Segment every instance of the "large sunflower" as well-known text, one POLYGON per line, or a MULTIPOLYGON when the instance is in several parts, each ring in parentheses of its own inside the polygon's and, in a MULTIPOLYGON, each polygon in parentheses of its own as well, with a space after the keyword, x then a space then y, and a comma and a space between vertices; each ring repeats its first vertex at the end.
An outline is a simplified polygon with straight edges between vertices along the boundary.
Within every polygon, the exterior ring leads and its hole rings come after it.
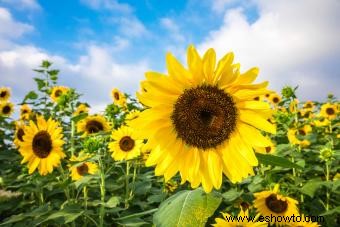
POLYGON ((9 117, 14 111, 14 104, 10 102, 3 102, 5 103, 0 103, 0 115, 6 116, 9 117))
POLYGON ((114 88, 113 90, 112 88, 111 94, 113 101, 116 105, 121 106, 122 106, 122 107, 126 105, 126 96, 120 91, 116 88, 114 88))
POLYGON ((53 102, 57 102, 60 96, 61 96, 67 93, 69 89, 68 87, 62 86, 56 86, 52 88, 51 94, 50 96, 53 101, 53 102))
POLYGON ((30 121, 29 125, 24 128, 23 142, 20 142, 20 146, 19 151, 23 157, 22 164, 28 162, 29 174, 32 174, 38 167, 40 175, 45 175, 53 171, 53 167, 57 167, 60 163, 60 159, 66 157, 61 146, 65 143, 62 139, 63 135, 62 133, 62 129, 57 122, 51 119, 47 121, 41 116, 37 116, 37 123, 30 121))
POLYGON ((143 140, 139 138, 135 131, 131 128, 126 126, 122 126, 122 127, 112 132, 111 138, 115 140, 115 141, 109 143, 109 148, 112 153, 112 158, 115 160, 129 160, 139 156, 141 151, 141 148, 143 144, 143 140))
POLYGON ((222 213, 223 217, 223 219, 221 218, 216 218, 215 221, 216 223, 211 226, 218 227, 263 227, 267 227, 269 223, 265 222, 257 222, 257 221, 253 219, 251 222, 250 218, 248 222, 248 219, 249 217, 248 210, 243 211, 243 209, 241 209, 237 217, 233 218, 230 214, 226 213, 222 213))
POLYGON ((0 87, 0 102, 4 102, 8 100, 10 98, 11 94, 10 88, 6 87, 0 87))
POLYGON ((331 120, 335 119, 337 117, 338 113, 339 112, 336 104, 326 103, 322 105, 320 111, 320 115, 331 120))
POLYGON ((253 167, 258 165, 258 161, 253 151, 252 146, 266 147, 271 143, 264 137, 258 129, 275 134, 275 126, 267 121, 272 113, 268 103, 254 100, 257 96, 271 92, 266 89, 268 82, 257 84, 250 84, 257 78, 258 68, 253 68, 241 75, 239 71, 240 64, 232 64, 233 58, 233 53, 226 54, 215 66, 216 61, 215 50, 209 49, 201 59, 194 46, 189 46, 188 51, 188 69, 186 69, 170 54, 166 56, 168 75, 152 72, 146 73, 146 80, 141 82, 142 91, 137 95, 141 103, 149 108, 141 113, 139 118, 133 120, 134 128, 139 128, 148 138, 148 144, 153 148, 146 165, 156 165, 155 175, 164 175, 166 181, 173 177, 179 171, 183 182, 190 181, 193 188, 198 187, 201 183, 205 191, 210 192, 213 187, 220 188, 222 181, 222 172, 233 182, 238 182, 253 173, 253 167))
POLYGON ((70 161, 75 162, 80 162, 79 164, 71 165, 69 167, 71 173, 70 173, 72 180, 76 181, 80 179, 84 176, 90 174, 94 174, 97 172, 98 168, 97 164, 93 163, 94 162, 84 161, 92 157, 89 155, 79 155, 78 157, 74 156, 73 155, 70 159, 70 161))
POLYGON ((297 207, 298 201, 295 200, 289 197, 284 196, 280 194, 279 193, 279 186, 280 185, 276 184, 273 190, 258 192, 260 193, 254 193, 255 198, 254 205, 254 206, 257 210, 257 212, 264 216, 269 216, 273 217, 284 216, 286 217, 294 215, 299 215, 298 209, 297 207))
POLYGON ((105 132, 110 130, 110 125, 107 121, 104 116, 100 115, 90 115, 92 116, 88 116, 84 119, 80 120, 77 124, 77 131, 79 132, 83 132, 83 136, 84 136, 97 133, 100 132, 105 132))

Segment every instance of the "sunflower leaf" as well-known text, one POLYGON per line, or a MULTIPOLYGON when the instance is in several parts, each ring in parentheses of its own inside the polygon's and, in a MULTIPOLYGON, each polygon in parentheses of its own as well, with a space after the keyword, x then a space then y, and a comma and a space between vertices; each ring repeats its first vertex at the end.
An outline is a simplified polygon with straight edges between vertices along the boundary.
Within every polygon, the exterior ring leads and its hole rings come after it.
POLYGON ((38 97, 38 96, 34 91, 30 91, 25 97, 23 101, 24 104, 26 100, 31 99, 37 99, 38 97))
POLYGON ((208 219, 215 211, 223 199, 221 197, 218 193, 214 192, 207 194, 200 188, 197 189, 192 191, 185 190, 177 193, 166 200, 161 204, 157 212, 154 214, 153 221, 155 225, 160 227, 165 226, 204 226, 208 219))
POLYGON ((263 154, 257 153, 256 155, 260 163, 267 165, 278 166, 289 168, 294 168, 301 169, 302 167, 282 157, 272 155, 268 154, 263 154))

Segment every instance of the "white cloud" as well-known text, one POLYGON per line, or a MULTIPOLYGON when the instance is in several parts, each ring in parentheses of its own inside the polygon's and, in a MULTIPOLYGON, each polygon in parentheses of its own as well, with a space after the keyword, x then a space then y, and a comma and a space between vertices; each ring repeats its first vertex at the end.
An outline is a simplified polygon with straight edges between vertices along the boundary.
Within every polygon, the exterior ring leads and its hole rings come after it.
POLYGON ((225 9, 227 5, 231 4, 232 3, 236 1, 234 0, 213 0, 212 3, 212 9, 216 12, 220 13, 224 12, 225 9))
POLYGON ((278 89, 287 84, 300 85, 300 93, 302 93, 304 98, 320 99, 321 97, 325 97, 327 92, 333 92, 339 97, 339 90, 335 84, 339 84, 340 70, 340 64, 339 60, 340 54, 340 30, 338 24, 340 20, 340 2, 336 0, 327 0, 323 1, 313 0, 287 1, 283 0, 275 1, 258 1, 257 6, 259 10, 259 18, 253 23, 248 22, 242 8, 228 10, 225 14, 224 21, 220 28, 210 33, 199 46, 200 51, 211 47, 215 48, 220 56, 224 53, 230 51, 234 51, 237 60, 241 63, 243 70, 253 66, 260 66, 260 79, 268 79, 271 83, 271 87, 278 89), (327 61, 332 62, 336 68, 332 73, 326 66, 327 61))
POLYGON ((12 38, 18 38, 22 36, 25 33, 32 31, 34 28, 30 25, 23 23, 15 21, 12 17, 11 13, 5 8, 0 7, 0 40, 4 40, 12 38))
POLYGON ((140 20, 133 16, 129 16, 129 17, 114 18, 110 21, 118 24, 120 33, 128 37, 143 37, 151 35, 144 25, 140 20))
POLYGON ((97 10, 104 9, 121 12, 124 13, 130 13, 134 10, 132 8, 129 4, 123 3, 118 2, 120 1, 114 0, 81 0, 82 3, 93 9, 97 10))
POLYGON ((167 29, 170 34, 170 35, 175 41, 182 42, 186 39, 184 37, 181 33, 179 26, 171 19, 167 17, 165 17, 160 19, 160 25, 166 29, 167 29))
POLYGON ((0 3, 4 3, 9 5, 17 7, 15 8, 17 9, 26 10, 40 10, 41 8, 37 1, 35 0, 0 0, 0 3))

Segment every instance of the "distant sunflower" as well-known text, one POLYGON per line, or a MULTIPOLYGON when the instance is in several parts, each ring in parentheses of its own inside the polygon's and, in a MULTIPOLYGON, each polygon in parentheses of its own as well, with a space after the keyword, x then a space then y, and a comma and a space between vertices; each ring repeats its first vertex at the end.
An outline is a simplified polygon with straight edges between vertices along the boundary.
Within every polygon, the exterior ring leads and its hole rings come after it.
POLYGON ((267 139, 270 141, 270 145, 265 147, 258 147, 254 146, 254 148, 255 152, 265 154, 271 154, 275 153, 276 148, 272 141, 271 142, 269 138, 267 139))
POLYGON ((66 157, 61 146, 65 143, 62 139, 62 129, 57 122, 51 119, 47 121, 40 115, 37 119, 37 123, 30 121, 29 125, 24 128, 23 142, 20 142, 20 146, 19 151, 23 157, 22 164, 28 162, 29 174, 32 174, 38 167, 40 175, 45 175, 52 172, 54 167, 60 166, 60 159, 66 157))
POLYGON ((11 95, 11 91, 10 88, 6 87, 0 87, 0 103, 3 102, 9 101, 7 100, 9 99, 11 95))
POLYGON ((53 102, 57 102, 60 96, 61 96, 67 93, 69 89, 68 87, 62 86, 56 86, 52 88, 52 91, 50 96, 53 101, 53 102))
POLYGON ((293 99, 290 104, 289 107, 289 111, 292 113, 296 113, 298 111, 298 107, 299 101, 298 99, 293 99))
POLYGON ((141 112, 139 110, 135 110, 135 109, 131 111, 125 116, 125 124, 129 126, 130 126, 130 122, 133 120, 138 118, 141 112))
POLYGON ((269 223, 265 222, 257 222, 256 220, 252 221, 248 221, 247 217, 249 217, 249 213, 248 210, 245 210, 241 209, 238 215, 239 220, 235 220, 236 218, 233 221, 229 220, 233 218, 232 217, 230 214, 226 213, 222 213, 223 217, 224 218, 216 218, 215 221, 216 223, 211 226, 218 227, 267 227, 269 223))
POLYGON ((183 182, 189 181, 194 189, 201 184, 206 192, 210 192, 213 187, 220 188, 222 181, 222 172, 234 183, 239 182, 246 177, 253 174, 253 167, 258 165, 258 161, 252 148, 254 146, 266 147, 270 144, 258 129, 275 134, 275 126, 266 120, 272 115, 269 104, 264 102, 254 100, 253 98, 271 92, 266 89, 268 82, 252 84, 258 74, 258 68, 253 68, 240 75, 239 64, 232 64, 233 58, 233 53, 226 54, 218 63, 216 68, 216 55, 214 49, 209 49, 201 58, 194 47, 190 46, 187 51, 189 69, 185 69, 171 54, 167 54, 166 60, 169 75, 153 72, 146 73, 146 80, 142 82, 142 89, 137 95, 140 102, 149 108, 140 113, 140 117, 133 121, 134 128, 139 128, 148 138, 148 144, 153 148, 146 164, 149 166, 156 165, 155 175, 164 175, 166 181, 173 177, 179 171, 183 182))
POLYGON ((312 101, 308 101, 303 104, 303 108, 306 110, 313 111, 315 106, 315 105, 312 101))
POLYGON ((114 141, 109 143, 109 148, 112 153, 112 158, 119 161, 122 160, 129 160, 139 156, 140 154, 141 148, 143 144, 143 140, 139 138, 138 137, 138 136, 132 128, 126 126, 122 126, 122 127, 118 129, 113 131, 111 137, 114 141))
POLYGON ((19 148, 21 142, 24 142, 23 137, 25 133, 24 130, 25 125, 24 122, 20 121, 16 121, 15 124, 16 128, 14 136, 14 141, 13 141, 17 148, 19 148))
POLYGON ((331 122, 326 118, 323 117, 319 119, 313 121, 312 124, 317 127, 322 127, 330 125, 331 122))
POLYGON ((114 88, 113 90, 112 88, 111 94, 113 101, 116 105, 121 106, 122 106, 122 107, 126 105, 126 96, 116 88, 114 88))
POLYGON ((14 111, 14 104, 10 102, 3 102, 5 103, 0 103, 0 112, 1 110, 0 115, 1 115, 9 117, 14 111))
POLYGON ((335 119, 337 117, 338 113, 339 112, 336 104, 326 103, 322 105, 320 111, 320 115, 331 120, 335 119))
POLYGON ((272 104, 277 105, 282 101, 280 100, 282 100, 280 95, 276 93, 272 93, 269 97, 268 99, 272 104))
POLYGON ((72 156, 70 159, 70 161, 75 162, 81 162, 81 163, 70 166, 69 167, 71 173, 70 173, 72 180, 76 181, 81 179, 84 176, 89 174, 93 175, 94 174, 98 171, 98 165, 92 162, 83 161, 90 158, 92 156, 88 155, 81 155, 77 157, 76 156, 72 156))
POLYGON ((308 128, 308 125, 305 129, 305 127, 299 129, 295 129, 293 128, 288 130, 287 135, 288 139, 290 143, 295 145, 299 145, 302 147, 306 147, 310 145, 310 141, 309 141, 303 137, 305 136, 310 132, 309 129, 310 125, 308 128))
POLYGON ((296 222, 289 222, 289 226, 292 227, 317 227, 321 226, 316 222, 314 222, 311 220, 317 218, 314 216, 306 216, 302 214, 301 216, 300 214, 301 220, 300 222, 299 220, 296 222))
POLYGON ((20 111, 20 119, 25 120, 29 120, 30 116, 32 112, 32 111, 29 105, 25 104, 21 106, 20 111))
POLYGON ((73 114, 74 116, 84 113, 88 113, 89 111, 89 110, 88 106, 82 103, 82 104, 79 105, 76 110, 73 114))
POLYGON ((302 118, 312 118, 313 116, 313 114, 310 109, 302 109, 298 110, 298 116, 302 118))
POLYGON ((289 197, 284 196, 280 194, 279 193, 279 185, 275 185, 274 189, 269 191, 264 191, 256 193, 254 193, 255 199, 254 203, 254 207, 257 209, 257 213, 259 213, 264 216, 276 216, 274 217, 281 216, 286 216, 286 217, 294 215, 299 215, 298 209, 297 207, 298 201, 295 200, 289 197))
POLYGON ((77 125, 77 131, 79 132, 83 132, 83 136, 84 136, 97 133, 100 132, 106 132, 110 130, 111 129, 110 125, 107 121, 104 116, 100 115, 90 115, 92 116, 87 116, 86 118, 79 121, 77 125))

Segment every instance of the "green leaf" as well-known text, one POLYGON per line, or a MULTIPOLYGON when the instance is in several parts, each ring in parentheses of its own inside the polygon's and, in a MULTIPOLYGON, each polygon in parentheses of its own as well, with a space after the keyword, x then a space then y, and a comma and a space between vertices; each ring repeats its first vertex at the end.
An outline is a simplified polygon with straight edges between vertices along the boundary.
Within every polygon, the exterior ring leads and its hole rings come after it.
POLYGON ((52 220, 60 219, 63 224, 69 223, 73 221, 83 214, 85 211, 79 207, 67 207, 64 209, 59 211, 55 211, 44 219, 37 224, 39 224, 52 220))
POLYGON ((26 213, 22 213, 17 215, 13 215, 7 219, 6 220, 6 221, 0 224, 0 225, 4 225, 13 223, 20 222, 21 221, 29 218, 30 219, 37 218, 43 215, 49 211, 48 206, 47 204, 33 210, 33 211, 26 213))
POLYGON ((34 91, 30 91, 25 97, 23 101, 23 103, 27 100, 29 99, 34 100, 32 99, 37 99, 38 97, 38 96, 34 91))
POLYGON ((278 166, 289 168, 296 168, 301 169, 302 167, 282 157, 272 155, 268 154, 264 154, 256 153, 256 155, 260 163, 267 165, 278 166))
POLYGON ((228 191, 222 194, 222 195, 225 201, 226 200, 227 202, 231 202, 240 197, 243 193, 243 191, 237 191, 237 189, 235 188, 233 188, 228 191))
POLYGON ((88 115, 88 113, 82 113, 78 115, 72 117, 71 120, 75 122, 76 123, 81 120, 87 117, 88 115))
POLYGON ((186 190, 179 192, 173 196, 169 198, 161 204, 158 211, 154 215, 153 220, 155 225, 159 227, 164 226, 194 226, 198 227, 200 226, 204 226, 208 219, 215 211, 221 202, 222 199, 218 193, 212 192, 208 194, 204 192, 201 188, 191 191, 186 190))
POLYGON ((121 197, 114 196, 110 198, 106 203, 106 207, 111 208, 113 208, 117 206, 120 202, 119 198, 121 197))
POLYGON ((333 209, 325 212, 319 215, 322 216, 326 216, 336 214, 340 214, 340 206, 339 206, 337 207, 336 207, 333 209))
POLYGON ((35 78, 33 79, 37 82, 38 88, 38 90, 41 90, 45 85, 45 81, 41 79, 37 78, 35 78))
POLYGON ((304 185, 300 190, 302 193, 307 195, 311 197, 314 197, 314 195, 317 189, 322 186, 327 186, 333 183, 331 182, 327 182, 317 179, 313 179, 315 180, 311 180, 304 185))
POLYGON ((43 60, 42 64, 41 65, 42 68, 47 68, 51 66, 52 64, 52 63, 46 60, 43 60))

